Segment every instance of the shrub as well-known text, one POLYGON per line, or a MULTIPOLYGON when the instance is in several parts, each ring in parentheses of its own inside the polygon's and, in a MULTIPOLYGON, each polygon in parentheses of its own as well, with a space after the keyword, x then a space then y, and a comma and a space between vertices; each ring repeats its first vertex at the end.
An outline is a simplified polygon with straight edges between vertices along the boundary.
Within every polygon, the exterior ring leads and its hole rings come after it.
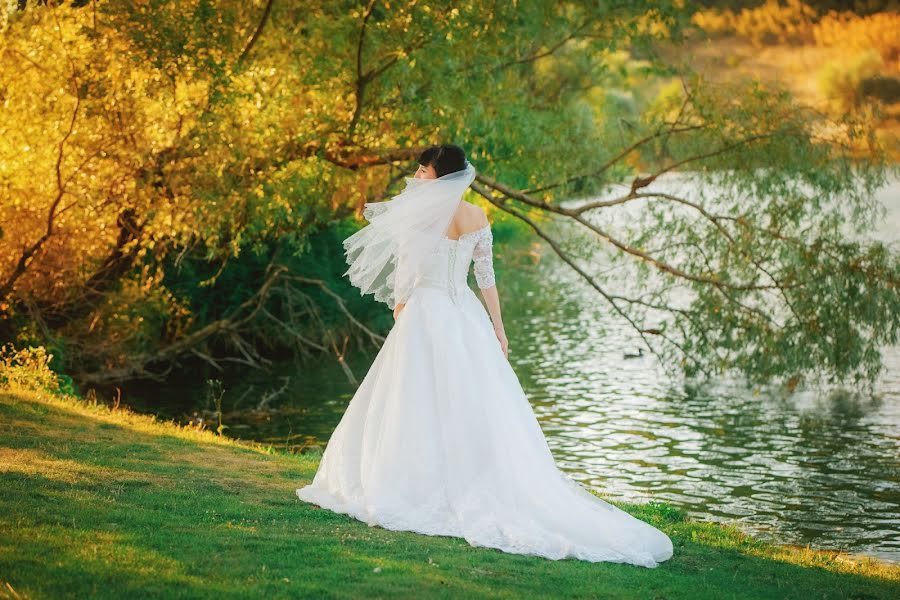
POLYGON ((900 69, 900 14, 893 9, 866 15, 861 15, 855 12, 830 10, 820 16, 814 8, 798 0, 789 0, 783 4, 776 0, 767 0, 764 4, 735 12, 730 9, 709 9, 696 12, 692 17, 692 22, 708 34, 721 35, 736 34, 745 36, 757 45, 777 43, 812 44, 827 47, 836 47, 853 51, 862 51, 872 48, 877 51, 890 69, 900 69))
POLYGON ((57 374, 48 366, 54 355, 48 353, 43 346, 31 346, 17 351, 12 344, 6 344, 0 350, 0 389, 23 389, 47 391, 53 393, 60 393, 60 384, 57 374))
POLYGON ((817 45, 837 47, 849 50, 863 51, 871 48, 877 51, 889 69, 900 69, 900 14, 893 12, 878 13, 864 17, 845 12, 841 13, 830 11, 812 28, 812 35, 817 45))
POLYGON ((693 15, 692 22, 708 33, 726 34, 731 33, 745 36, 758 45, 776 43, 804 43, 811 40, 811 27, 816 17, 816 11, 799 0, 788 0, 783 4, 777 0, 768 0, 760 6, 743 9, 736 13, 729 9, 722 10, 712 9, 698 12, 693 15))

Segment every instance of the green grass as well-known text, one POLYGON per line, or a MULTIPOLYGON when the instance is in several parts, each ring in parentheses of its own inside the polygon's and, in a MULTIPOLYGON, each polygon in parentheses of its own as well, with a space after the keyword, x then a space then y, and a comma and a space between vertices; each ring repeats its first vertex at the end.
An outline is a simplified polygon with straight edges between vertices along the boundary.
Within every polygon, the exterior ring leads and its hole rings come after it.
POLYGON ((672 507, 616 504, 661 528, 674 539, 675 556, 654 570, 623 564, 547 560, 469 546, 463 539, 387 531, 298 501, 294 490, 312 479, 319 456, 283 454, 128 412, 69 398, 27 391, 0 391, 0 597, 47 598, 77 597, 356 598, 370 597, 625 598, 900 598, 900 568, 869 559, 852 559, 838 554, 763 543, 731 527, 690 521, 672 507))

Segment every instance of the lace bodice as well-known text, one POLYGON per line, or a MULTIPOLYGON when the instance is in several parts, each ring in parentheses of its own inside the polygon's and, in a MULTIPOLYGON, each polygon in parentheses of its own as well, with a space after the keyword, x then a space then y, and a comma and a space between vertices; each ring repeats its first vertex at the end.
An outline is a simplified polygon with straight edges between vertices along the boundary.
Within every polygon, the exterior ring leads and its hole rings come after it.
POLYGON ((477 230, 462 235, 456 240, 444 238, 423 266, 417 277, 417 285, 446 289, 454 297, 456 290, 467 286, 467 278, 470 265, 474 263, 474 271, 477 285, 481 290, 495 286, 495 276, 493 266, 492 244, 493 240, 490 224, 477 230))

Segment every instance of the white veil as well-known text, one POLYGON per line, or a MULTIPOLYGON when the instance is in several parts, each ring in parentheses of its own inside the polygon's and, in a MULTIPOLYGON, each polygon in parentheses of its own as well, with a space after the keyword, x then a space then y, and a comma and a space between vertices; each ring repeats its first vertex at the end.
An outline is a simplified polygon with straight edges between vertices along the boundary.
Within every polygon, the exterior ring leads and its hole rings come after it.
POLYGON ((420 267, 445 235, 465 191, 475 178, 475 168, 466 160, 464 169, 433 179, 418 179, 407 176, 404 190, 386 202, 367 203, 363 214, 371 222, 343 241, 347 263, 351 266, 345 273, 362 294, 372 293, 377 300, 394 307, 408 298, 420 267))

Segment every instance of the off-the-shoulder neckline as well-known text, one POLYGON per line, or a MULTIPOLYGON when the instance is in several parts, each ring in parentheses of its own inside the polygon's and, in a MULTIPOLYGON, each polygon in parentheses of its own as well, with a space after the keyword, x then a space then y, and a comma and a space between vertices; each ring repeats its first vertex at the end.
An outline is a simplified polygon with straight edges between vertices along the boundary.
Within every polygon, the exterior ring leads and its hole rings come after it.
POLYGON ((476 230, 462 234, 456 239, 452 239, 446 236, 444 238, 445 240, 453 242, 458 242, 463 239, 467 237, 481 232, 485 230, 490 228, 490 223, 476 230))

